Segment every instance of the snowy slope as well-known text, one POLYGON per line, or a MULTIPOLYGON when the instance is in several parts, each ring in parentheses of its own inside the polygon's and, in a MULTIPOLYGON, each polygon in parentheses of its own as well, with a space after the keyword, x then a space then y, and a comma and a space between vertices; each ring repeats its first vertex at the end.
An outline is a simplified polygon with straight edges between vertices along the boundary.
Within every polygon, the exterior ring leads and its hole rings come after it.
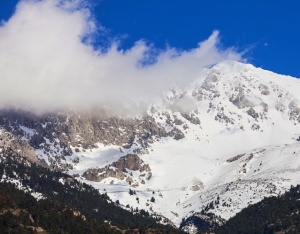
MULTIPOLYGON (((300 183, 299 160, 300 146, 296 140, 300 136, 299 117, 300 84, 297 79, 272 73, 249 65, 230 61, 225 61, 205 71, 205 75, 199 77, 185 89, 176 89, 167 94, 164 102, 154 104, 148 113, 169 132, 175 126, 183 132, 185 137, 177 141, 170 137, 166 137, 154 142, 149 148, 149 153, 140 156, 150 167, 153 175, 151 179, 135 188, 136 195, 132 196, 128 193, 130 186, 124 181, 114 178, 109 178, 99 182, 89 182, 122 204, 154 211, 170 219, 174 223, 179 226, 182 219, 200 211, 213 202, 213 208, 206 209, 226 220, 251 203, 256 203, 266 196, 280 194, 291 186, 300 183), (183 113, 199 117, 200 124, 193 124, 183 113), (171 124, 176 120, 180 120, 182 124, 171 124), (228 160, 240 154, 237 160, 228 160), (155 202, 150 201, 151 196, 155 198, 155 202)), ((127 153, 132 152, 132 148, 119 150, 113 146, 103 146, 98 149, 86 154, 69 174, 79 173, 91 167, 102 167, 108 164, 127 153)))

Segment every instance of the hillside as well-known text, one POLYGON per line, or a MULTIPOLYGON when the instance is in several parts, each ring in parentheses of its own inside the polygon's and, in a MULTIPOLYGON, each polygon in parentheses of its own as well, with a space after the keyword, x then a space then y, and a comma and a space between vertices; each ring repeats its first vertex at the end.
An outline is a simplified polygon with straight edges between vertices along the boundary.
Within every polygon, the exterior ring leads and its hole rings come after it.
POLYGON ((271 197, 263 199, 262 201, 256 204, 250 206, 244 209, 240 212, 234 217, 228 220, 226 224, 214 230, 215 233, 245 233, 249 234, 253 233, 257 234, 264 233, 299 233, 300 229, 300 218, 299 214, 300 208, 299 194, 300 190, 300 185, 293 187, 288 192, 280 196, 276 197, 271 197))
POLYGON ((76 181, 73 177, 67 175, 60 172, 50 171, 49 169, 31 163, 27 160, 19 157, 16 153, 8 149, 0 156, 0 177, 2 178, 0 184, 0 207, 2 211, 0 217, 3 221, 1 224, 4 229, 11 230, 15 233, 27 231, 30 234, 34 229, 39 227, 49 233, 120 233, 118 230, 128 231, 128 233, 142 233, 148 230, 155 230, 156 233, 181 233, 181 232, 169 226, 158 224, 157 223, 161 218, 150 217, 149 213, 143 210, 134 209, 134 212, 130 212, 121 208, 118 204, 113 203, 106 194, 101 194, 95 189, 87 184, 76 181))

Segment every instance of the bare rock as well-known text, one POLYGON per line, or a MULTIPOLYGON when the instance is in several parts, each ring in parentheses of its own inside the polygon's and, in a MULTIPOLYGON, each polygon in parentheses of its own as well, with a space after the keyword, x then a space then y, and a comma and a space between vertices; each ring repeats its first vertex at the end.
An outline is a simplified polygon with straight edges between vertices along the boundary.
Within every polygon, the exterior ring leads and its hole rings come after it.
POLYGON ((133 183, 133 179, 131 177, 127 177, 126 180, 126 182, 130 185, 133 183))
POLYGON ((174 128, 169 132, 169 136, 174 138, 175 140, 179 140, 184 138, 185 136, 182 132, 182 131, 175 127, 176 128, 174 128))
POLYGON ((107 166, 106 167, 98 169, 96 168, 88 169, 88 170, 84 172, 82 176, 88 180, 98 182, 102 181, 103 179, 111 177, 119 179, 123 179, 127 176, 126 175, 117 169, 111 168, 107 166))
POLYGON ((220 122, 223 123, 227 123, 234 124, 234 120, 226 116, 224 113, 220 112, 215 116, 215 120, 220 122))
POLYGON ((140 172, 147 171, 147 172, 150 171, 150 168, 148 164, 144 164, 143 160, 141 160, 139 156, 135 154, 129 154, 125 156, 120 158, 117 162, 112 163, 111 165, 116 168, 123 172, 127 172, 126 168, 127 169, 135 171, 139 170, 140 172))
POLYGON ((259 90, 260 90, 262 95, 269 95, 270 93, 268 86, 261 84, 259 86, 259 90))
POLYGON ((246 111, 246 113, 255 119, 257 119, 259 116, 259 114, 255 112, 255 110, 251 107, 250 109, 246 111))
POLYGON ((127 155, 122 157, 117 161, 103 168, 93 168, 89 169, 83 173, 83 177, 84 177, 88 180, 99 182, 103 180, 104 179, 111 177, 123 180, 124 179, 126 178, 126 182, 130 184, 132 184, 134 181, 132 177, 130 176, 133 176, 131 172, 129 177, 128 175, 127 177, 128 170, 135 171, 139 171, 140 173, 144 172, 142 176, 145 176, 147 172, 147 179, 149 178, 150 179, 152 175, 151 170, 148 164, 146 164, 140 159, 138 155, 134 154, 129 154, 127 155))
POLYGON ((228 159, 228 160, 225 161, 229 163, 230 163, 235 161, 239 159, 245 155, 246 154, 240 154, 238 155, 228 159))
POLYGON ((290 118, 288 118, 292 121, 296 121, 300 122, 300 108, 298 107, 298 103, 294 100, 292 100, 289 104, 288 106, 290 111, 289 110, 289 114, 290 118))
POLYGON ((181 113, 182 116, 193 124, 198 125, 201 123, 200 120, 195 114, 191 113, 192 114, 185 113, 181 113))
POLYGON ((256 124, 253 124, 251 127, 252 130, 254 131, 258 131, 260 129, 260 125, 256 124))
POLYGON ((0 148, 5 148, 3 149, 11 148, 13 151, 18 152, 19 152, 19 155, 26 158, 30 161, 34 163, 41 164, 41 163, 37 157, 33 148, 29 145, 27 141, 23 140, 22 140, 17 136, 16 136, 9 132, 3 129, 0 129, 0 148))

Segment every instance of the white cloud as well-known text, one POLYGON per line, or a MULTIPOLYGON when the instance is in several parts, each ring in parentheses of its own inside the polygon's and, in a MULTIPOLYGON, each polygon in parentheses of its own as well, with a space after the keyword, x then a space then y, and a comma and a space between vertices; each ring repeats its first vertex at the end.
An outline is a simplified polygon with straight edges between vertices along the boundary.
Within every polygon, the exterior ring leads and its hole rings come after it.
POLYGON ((145 100, 150 103, 154 98, 175 85, 182 85, 190 81, 204 67, 208 67, 225 59, 240 60, 241 56, 234 48, 218 49, 218 31, 214 31, 208 39, 199 43, 197 48, 187 51, 179 51, 174 48, 170 48, 159 52, 148 46, 142 41, 138 41, 131 49, 124 51, 118 49, 117 43, 113 42, 110 48, 104 52, 103 47, 96 51, 88 42, 97 30, 97 25, 91 16, 85 1, 79 0, 62 1, 56 0, 28 0, 19 2, 15 13, 9 20, 0 26, 0 108, 6 108, 11 107, 43 111, 52 111, 60 108, 71 107, 77 108, 82 107, 86 108, 96 105, 104 105, 112 107, 119 107, 122 103, 134 100, 145 100), (156 62, 146 65, 142 65, 149 60, 156 62))

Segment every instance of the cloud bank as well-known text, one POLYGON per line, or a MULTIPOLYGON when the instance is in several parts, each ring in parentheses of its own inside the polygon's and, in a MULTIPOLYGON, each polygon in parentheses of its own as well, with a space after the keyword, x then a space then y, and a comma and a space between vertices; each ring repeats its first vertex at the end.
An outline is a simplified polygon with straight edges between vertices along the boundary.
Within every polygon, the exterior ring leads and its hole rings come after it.
POLYGON ((56 0, 25 0, 19 2, 13 15, 7 22, 2 22, 0 29, 0 109, 7 108, 17 108, 42 111, 52 111, 63 108, 87 108, 97 105, 107 106, 116 109, 123 105, 140 100, 150 103, 157 97, 172 87, 186 84, 198 74, 202 68, 211 66, 225 59, 240 60, 242 55, 237 53, 234 48, 220 49, 218 31, 214 31, 208 39, 199 43, 197 47, 188 51, 180 51, 175 48, 170 48, 160 51, 148 45, 143 41, 137 41, 133 47, 126 51, 119 49, 117 41, 111 41, 110 48, 100 48, 96 49, 92 46, 93 36, 101 29, 93 18, 85 2, 81 0, 60 1, 56 0))

